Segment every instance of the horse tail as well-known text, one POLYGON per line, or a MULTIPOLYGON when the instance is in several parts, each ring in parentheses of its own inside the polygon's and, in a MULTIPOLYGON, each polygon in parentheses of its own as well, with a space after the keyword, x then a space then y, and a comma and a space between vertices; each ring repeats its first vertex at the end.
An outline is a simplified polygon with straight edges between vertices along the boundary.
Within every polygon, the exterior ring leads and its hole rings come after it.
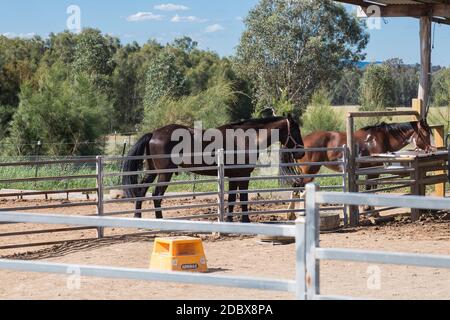
MULTIPOLYGON (((128 153, 128 157, 135 157, 144 156, 146 152, 148 146, 154 134, 150 133, 140 138, 140 139, 132 148, 128 153)), ((123 172, 130 172, 139 171, 143 169, 144 160, 140 159, 129 159, 123 162, 122 169, 123 172)), ((122 182, 124 186, 128 186, 138 184, 138 179, 139 175, 127 175, 122 177, 122 182)), ((131 198, 135 197, 134 189, 125 189, 125 191, 127 198, 131 198)))

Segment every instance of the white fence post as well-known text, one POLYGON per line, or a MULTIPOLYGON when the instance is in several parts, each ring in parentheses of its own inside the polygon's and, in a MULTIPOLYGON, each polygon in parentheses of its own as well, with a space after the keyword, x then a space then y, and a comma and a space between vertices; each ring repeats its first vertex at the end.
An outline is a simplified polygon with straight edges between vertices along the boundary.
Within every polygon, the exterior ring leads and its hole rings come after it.
POLYGON ((219 149, 221 150, 218 150, 217 158, 218 176, 218 207, 219 221, 222 222, 224 221, 225 213, 225 204, 224 206, 225 198, 225 183, 224 179, 225 173, 225 168, 224 170, 225 162, 224 149, 219 149))
MULTIPOLYGON (((103 179, 103 159, 101 156, 97 156, 96 159, 96 173, 97 177, 96 177, 97 199, 97 215, 99 216, 103 216, 104 214, 104 200, 103 179)), ((104 236, 104 229, 103 227, 99 227, 98 226, 97 231, 98 238, 103 238, 104 236)))
POLYGON ((320 216, 319 207, 316 201, 316 192, 318 188, 315 184, 311 183, 306 186, 306 201, 305 206, 306 210, 305 245, 306 253, 305 251, 306 263, 306 299, 311 300, 320 294, 320 262, 316 259, 315 254, 316 248, 320 247, 319 246, 320 222, 320 216))
POLYGON ((296 284, 297 288, 296 293, 296 300, 306 300, 306 260, 305 239, 306 225, 305 216, 303 215, 298 217, 296 221, 296 234, 295 238, 296 254, 296 284))

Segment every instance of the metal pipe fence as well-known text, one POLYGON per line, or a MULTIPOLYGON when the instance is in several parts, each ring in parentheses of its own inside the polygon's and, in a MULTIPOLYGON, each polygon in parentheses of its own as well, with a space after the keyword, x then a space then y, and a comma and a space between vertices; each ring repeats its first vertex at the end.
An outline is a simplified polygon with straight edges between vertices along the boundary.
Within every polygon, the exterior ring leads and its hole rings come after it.
POLYGON ((317 186, 310 183, 307 187, 307 205, 305 221, 306 234, 305 239, 305 245, 306 251, 304 255, 306 272, 309 280, 304 287, 304 295, 306 299, 316 299, 320 300, 337 299, 354 299, 349 297, 342 297, 321 295, 320 290, 320 261, 329 260, 349 261, 363 263, 373 263, 435 268, 443 268, 450 269, 450 256, 445 256, 407 253, 379 252, 360 250, 333 248, 320 248, 319 216, 318 212, 320 204, 337 203, 345 205, 369 205, 383 207, 398 207, 416 209, 439 210, 450 210, 450 199, 434 197, 428 197, 426 201, 421 197, 416 196, 368 195, 353 193, 341 193, 319 192, 317 186))
MULTIPOLYGON (((4 206, 0 211, 17 211, 52 210, 60 208, 69 208, 92 207, 92 213, 101 216, 115 216, 145 213, 176 211, 185 211, 181 216, 171 217, 173 219, 218 219, 223 222, 228 217, 238 217, 244 215, 255 216, 280 215, 304 212, 304 209, 295 207, 305 202, 303 198, 287 198, 285 193, 303 192, 305 188, 282 185, 298 179, 308 178, 324 179, 323 190, 346 190, 346 147, 342 148, 284 149, 270 151, 278 161, 237 164, 227 162, 226 155, 261 153, 253 150, 232 152, 219 150, 215 153, 216 161, 213 165, 191 168, 180 168, 161 170, 142 170, 134 172, 125 172, 121 171, 123 160, 148 160, 173 157, 170 155, 163 155, 128 157, 107 157, 99 156, 94 158, 44 159, 37 161, 11 161, 0 163, 0 169, 32 167, 39 165, 41 176, 34 177, 24 174, 20 176, 3 172, 0 182, 12 186, 17 185, 41 188, 41 190, 14 190, 0 194, 0 198, 15 197, 21 198, 43 196, 47 199, 49 195, 66 195, 66 201, 72 193, 96 194, 96 200, 59 203, 48 203, 25 206, 4 206), (279 154, 298 151, 311 152, 326 152, 332 150, 343 151, 344 157, 340 161, 312 162, 300 162, 279 163, 279 154), (147 195, 135 198, 110 198, 106 195, 113 190, 122 191, 139 188, 159 187, 170 187, 176 191, 163 196, 155 195, 147 195), (134 185, 122 185, 122 177, 134 175, 143 176, 156 173, 170 173, 180 175, 170 182, 139 183, 134 185), (311 165, 330 166, 342 166, 342 173, 319 173, 315 175, 304 175, 292 173, 288 177, 278 172, 287 168, 297 169, 311 165), (130 209, 118 208, 114 206, 141 201, 157 201, 168 200, 172 205, 159 208, 130 209), (244 212, 229 213, 228 207, 237 205, 274 206, 270 208, 261 208, 244 212), (225 175, 231 170, 248 169, 255 169, 255 174, 249 177, 229 177, 225 175), (250 190, 229 190, 226 185, 231 182, 236 183, 250 181, 250 190), (230 201, 226 198, 233 195, 258 195, 258 200, 238 201, 230 201), (200 173, 208 171, 217 172, 217 175, 211 178, 197 179, 187 174, 193 171, 200 173), (195 199, 206 198, 208 203, 185 203, 187 199, 195 199), (34 183, 54 183, 54 189, 40 185, 34 185, 34 183), (82 187, 74 187, 73 181, 82 183, 82 187), (273 199, 273 194, 281 197, 273 199), (282 205, 291 206, 283 209, 282 205), (193 193, 187 190, 192 187, 193 193), (264 199, 267 195, 271 199, 264 199)), ((335 207, 322 208, 326 211, 335 210, 344 210, 344 224, 348 223, 345 207, 335 207)), ((104 229, 93 227, 99 238, 104 237, 104 229)), ((202 156, 202 153, 183 156, 202 156)))
POLYGON ((316 184, 308 184, 306 196, 306 214, 298 218, 295 225, 233 224, 217 222, 204 222, 115 218, 107 217, 87 217, 6 212, 0 212, 0 222, 32 223, 58 225, 64 224, 81 227, 92 226, 99 228, 123 228, 171 231, 210 232, 291 237, 295 238, 295 253, 296 259, 295 280, 255 278, 198 274, 179 272, 161 272, 141 269, 117 268, 102 266, 73 265, 31 261, 0 260, 0 269, 29 272, 68 274, 68 270, 79 270, 83 276, 148 281, 161 281, 229 287, 249 288, 263 290, 292 292, 297 299, 317 299, 321 300, 338 299, 356 299, 350 297, 320 294, 320 261, 331 260, 402 265, 433 268, 450 268, 450 256, 384 252, 335 248, 320 248, 319 208, 321 204, 338 203, 344 205, 357 205, 370 204, 380 206, 399 206, 420 209, 433 209, 438 210, 450 208, 450 199, 430 198, 424 203, 423 198, 415 196, 409 197, 378 195, 367 196, 358 194, 344 193, 318 192, 316 184))
MULTIPOLYGON (((174 282, 215 286, 290 292, 297 293, 297 282, 304 282, 300 279, 291 280, 256 278, 232 276, 224 276, 178 272, 163 272, 141 269, 117 268, 102 266, 73 265, 32 261, 0 260, 0 269, 17 271, 62 274, 67 274, 69 270, 80 270, 80 274, 85 276, 146 281, 155 281, 174 282)), ((300 244, 302 234, 296 226, 279 226, 255 224, 236 224, 204 222, 158 220, 144 220, 103 217, 81 217, 54 215, 7 213, 0 213, 0 221, 11 222, 49 224, 61 224, 83 226, 94 226, 98 228, 104 228, 108 227, 172 231, 209 232, 290 237, 295 237, 300 244)), ((299 245, 298 250, 303 249, 299 245)), ((302 268, 301 264, 296 267, 302 268)), ((300 275, 301 271, 296 273, 300 275)))
MULTIPOLYGON (((102 190, 127 190, 139 188, 148 188, 160 186, 169 187, 186 187, 190 185, 203 185, 207 190, 201 192, 188 194, 185 192, 175 195, 160 196, 156 195, 131 198, 104 200, 100 205, 141 201, 174 200, 190 197, 197 198, 203 196, 217 196, 217 202, 197 205, 172 206, 166 207, 147 209, 103 211, 105 215, 123 215, 135 213, 145 213, 158 211, 163 212, 176 210, 205 209, 217 208, 215 212, 209 213, 206 216, 211 217, 217 216, 220 221, 225 221, 225 218, 246 215, 252 215, 285 214, 304 211, 304 209, 274 209, 263 211, 255 211, 230 213, 226 207, 239 205, 290 204, 304 202, 302 198, 294 199, 235 201, 226 201, 225 196, 248 194, 271 194, 285 192, 302 192, 304 188, 291 187, 283 189, 280 185, 273 187, 276 182, 291 182, 297 179, 313 178, 318 179, 337 179, 341 181, 334 185, 324 185, 325 189, 346 191, 347 161, 347 147, 338 148, 286 149, 274 150, 270 151, 275 154, 291 153, 296 151, 315 152, 342 151, 343 157, 340 161, 308 162, 303 163, 294 161, 286 163, 264 163, 260 162, 236 164, 234 158, 231 164, 227 156, 241 154, 248 155, 262 152, 254 150, 244 151, 230 151, 218 150, 207 155, 215 155, 215 163, 209 166, 199 166, 191 168, 181 168, 158 170, 142 170, 131 172, 112 172, 104 173, 105 177, 120 179, 116 185, 103 185, 102 190), (140 183, 132 185, 121 184, 120 178, 126 176, 147 175, 157 173, 176 173, 181 175, 182 180, 176 180, 169 182, 140 183), (342 166, 342 173, 297 174, 293 173, 288 175, 278 174, 279 168, 299 168, 312 165, 321 166, 342 166), (277 173, 259 174, 243 177, 226 175, 232 170, 249 169, 262 170, 276 167, 277 173), (227 190, 226 183, 248 182, 257 186, 262 184, 269 187, 244 190, 227 190), (213 179, 195 179, 187 180, 183 174, 193 172, 216 172, 217 176, 213 179)), ((146 161, 158 159, 167 159, 175 155, 148 155, 146 156, 120 157, 105 157, 104 161, 121 162, 129 160, 139 160, 146 161)), ((206 153, 193 153, 175 156, 183 159, 204 156, 206 153)), ((347 215, 345 207, 325 208, 325 210, 342 210, 344 214, 343 224, 347 225, 347 215)), ((189 215, 190 220, 197 215, 189 215)), ((200 211, 199 215, 204 216, 206 215, 200 211)))

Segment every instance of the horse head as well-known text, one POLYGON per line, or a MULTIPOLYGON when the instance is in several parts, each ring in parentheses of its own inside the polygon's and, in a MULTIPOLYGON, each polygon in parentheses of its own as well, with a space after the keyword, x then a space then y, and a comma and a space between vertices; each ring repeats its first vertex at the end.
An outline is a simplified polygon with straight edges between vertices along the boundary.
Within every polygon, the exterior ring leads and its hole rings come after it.
POLYGON ((293 157, 295 160, 299 160, 303 158, 306 153, 303 151, 297 151, 304 148, 304 144, 299 124, 293 117, 289 114, 286 119, 287 131, 286 137, 283 146, 289 149, 296 149, 296 151, 292 152, 293 157))
POLYGON ((412 137, 412 141, 416 149, 424 150, 428 153, 435 151, 436 151, 436 147, 432 146, 431 142, 432 132, 431 128, 428 124, 426 119, 425 118, 421 120, 420 120, 414 128, 414 133, 412 137))

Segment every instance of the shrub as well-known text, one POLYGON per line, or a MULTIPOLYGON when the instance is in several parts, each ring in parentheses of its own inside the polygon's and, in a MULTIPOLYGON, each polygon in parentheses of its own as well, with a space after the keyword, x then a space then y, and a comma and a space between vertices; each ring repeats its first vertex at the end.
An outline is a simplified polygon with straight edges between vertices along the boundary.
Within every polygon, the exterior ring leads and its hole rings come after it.
POLYGON ((335 111, 335 110, 331 105, 331 99, 323 89, 316 92, 313 97, 312 101, 307 110, 303 118, 303 122, 302 133, 305 135, 317 131, 344 131, 344 120, 341 114, 335 111))

